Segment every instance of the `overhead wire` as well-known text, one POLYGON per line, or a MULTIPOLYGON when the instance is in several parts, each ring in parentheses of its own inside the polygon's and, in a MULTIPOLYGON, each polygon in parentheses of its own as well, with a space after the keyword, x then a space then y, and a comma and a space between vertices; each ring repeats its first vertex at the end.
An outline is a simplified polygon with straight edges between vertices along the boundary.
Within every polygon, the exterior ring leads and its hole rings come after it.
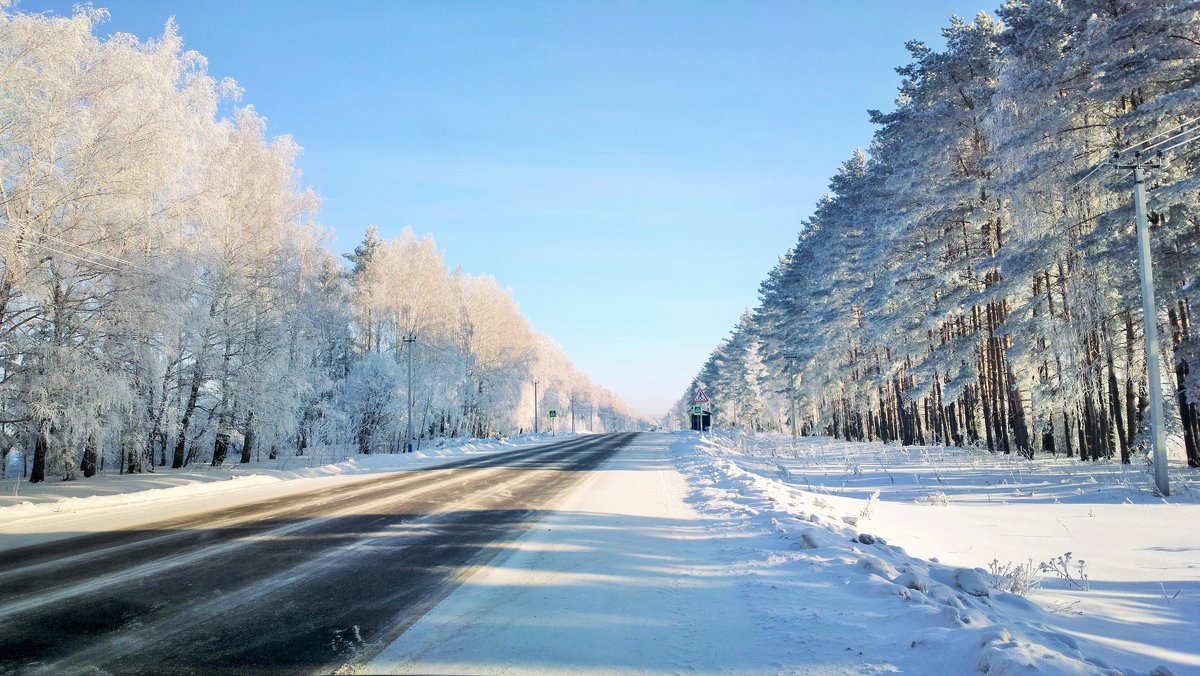
POLYGON ((1139 151, 1144 152, 1148 149, 1144 147, 1138 148, 1141 146, 1169 134, 1174 134, 1177 129, 1181 130, 1190 124, 1196 123, 1199 118, 1193 117, 1177 124, 1160 133, 1138 142, 1127 146, 1117 151, 1118 154, 1122 155, 1130 151, 1139 151))
MULTIPOLYGON (((1186 144, 1200 139, 1200 134, 1197 135, 1174 144, 1170 146, 1159 151, 1164 154, 1174 149, 1186 144)), ((1200 131, 1199 127, 1196 131, 1200 131)))
MULTIPOLYGON (((1200 140, 1200 118, 1191 118, 1165 131, 1137 144, 1132 145, 1114 154, 1116 158, 1130 150, 1137 150, 1140 163, 1140 154, 1169 142, 1182 138, 1171 145, 1158 150, 1157 154, 1161 156, 1181 146, 1200 140), (1137 146, 1170 134, 1168 137, 1142 148, 1137 146), (1187 125, 1197 123, 1194 127, 1184 129, 1187 125)), ((1109 161, 1102 161, 1095 166, 1087 174, 1072 185, 1071 190, 1075 189, 1106 165, 1111 166, 1109 161)), ((1114 179, 1113 183, 1123 183, 1133 176, 1135 172, 1128 167, 1121 167, 1127 171, 1118 178, 1114 179)), ((1052 228, 1052 231, 1060 235, 1065 234, 1079 223, 1052 228)))
POLYGON ((1195 133, 1200 130, 1200 126, 1194 126, 1188 129, 1184 129, 1178 133, 1156 142, 1148 145, 1143 148, 1138 149, 1138 151, 1145 154, 1162 145, 1184 136, 1195 133))
POLYGON ((1084 176, 1070 186, 1072 190, 1076 188, 1105 166, 1106 162, 1101 161, 1084 176))
MULTIPOLYGON (((178 290, 190 293, 196 286, 215 292, 221 291, 215 284, 200 277, 192 278, 184 278, 164 272, 109 254, 45 233, 39 233, 41 236, 72 247, 92 255, 102 257, 123 265, 155 282, 168 284, 178 290)), ((131 271, 67 251, 56 249, 35 241, 24 242, 56 253, 115 272, 127 272, 131 271)))
MULTIPOLYGON (((1139 156, 1178 139, 1184 139, 1158 151, 1158 154, 1163 154, 1188 143, 1200 139, 1200 118, 1191 118, 1167 130, 1138 143, 1129 146, 1114 153, 1114 157, 1119 157, 1133 150, 1139 156), (1153 143, 1149 142, 1164 136, 1168 136, 1153 143), (1189 128, 1188 125, 1196 125, 1189 128)), ((1107 164, 1109 160, 1103 160, 1095 165, 1090 171, 1069 187, 1075 189, 1090 178, 1107 164)))
POLYGON ((86 246, 45 233, 39 233, 45 238, 82 250, 91 254, 105 258, 121 264, 140 269, 145 269, 137 264, 122 258, 93 249, 86 246))
POLYGON ((31 241, 26 243, 57 254, 67 256, 89 264, 116 272, 123 272, 120 268, 103 263, 68 252, 57 249, 38 242, 31 241))
MULTIPOLYGON (((215 288, 208 282, 200 278, 191 280, 160 272, 124 259, 72 242, 45 233, 41 233, 44 237, 73 247, 96 256, 110 259, 150 278, 154 282, 166 283, 175 287, 179 290, 188 291, 194 286, 201 286, 211 290, 215 288)), ((36 241, 27 241, 25 243, 96 266, 115 272, 130 272, 115 266, 67 251, 57 249, 36 241)))

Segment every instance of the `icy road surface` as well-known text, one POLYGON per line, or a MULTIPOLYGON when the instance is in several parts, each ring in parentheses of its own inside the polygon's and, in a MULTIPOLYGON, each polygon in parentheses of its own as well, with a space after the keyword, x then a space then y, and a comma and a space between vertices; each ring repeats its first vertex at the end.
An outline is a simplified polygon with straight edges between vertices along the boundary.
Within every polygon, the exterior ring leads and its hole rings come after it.
POLYGON ((550 504, 633 438, 633 434, 581 438, 413 471, 388 474, 354 483, 126 529, 57 540, 6 551, 0 563, 0 673, 172 673, 263 673, 328 672, 375 653, 452 590, 475 566, 485 563, 539 518, 550 504))

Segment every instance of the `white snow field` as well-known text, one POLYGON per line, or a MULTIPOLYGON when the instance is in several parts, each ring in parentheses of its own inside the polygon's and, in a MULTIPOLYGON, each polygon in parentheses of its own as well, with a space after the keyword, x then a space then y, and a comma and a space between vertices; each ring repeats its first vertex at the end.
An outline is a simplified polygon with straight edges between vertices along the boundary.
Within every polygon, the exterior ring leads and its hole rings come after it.
MULTIPOLYGON (((680 432, 643 435, 594 473, 486 566, 465 572, 464 584, 359 671, 439 673, 634 673, 697 672, 839 674, 882 673, 939 674, 1200 674, 1200 501, 1194 472, 1172 473, 1174 497, 1156 497, 1143 466, 1095 465, 1060 459, 1030 461, 969 450, 844 443, 829 439, 723 433, 711 436, 680 432), (1071 582, 1047 571, 1028 598, 996 590, 987 565, 1051 561, 1069 551, 1071 582)), ((479 442, 411 455, 357 457, 335 464, 281 469, 270 463, 230 470, 203 469, 20 487, 6 480, 0 510, 0 549, 86 532, 110 529, 358 480, 368 473, 436 463, 466 454, 497 452, 543 440, 524 438, 508 442, 479 442)))
POLYGON ((1200 671, 1200 473, 1176 467, 1170 473, 1172 496, 1163 499, 1154 490, 1149 466, 1095 463, 1065 458, 1006 456, 975 449, 864 444, 821 438, 726 434, 706 441, 704 455, 725 457, 732 473, 751 472, 754 486, 787 505, 788 511, 813 512, 857 523, 857 530, 878 534, 917 558, 939 564, 933 571, 1023 564, 1029 569, 1064 558, 1066 570, 1042 572, 1039 587, 1026 600, 992 592, 991 602, 1035 633, 1069 637, 1089 659, 1131 673, 1151 671, 1160 664, 1180 674, 1200 671))
POLYGON ((552 513, 465 583, 363 669, 367 672, 466 673, 586 673, 641 672, 1004 674, 1199 674, 1200 517, 1194 493, 1162 501, 1141 488, 1147 481, 1141 470, 1058 461, 1034 464, 972 451, 838 443, 831 440, 721 435, 700 439, 693 433, 645 435, 591 476, 552 513), (1078 579, 1077 561, 1083 558, 1087 592, 1049 574, 1030 599, 993 589, 988 561, 1045 561, 1073 551, 1069 572, 1078 579))

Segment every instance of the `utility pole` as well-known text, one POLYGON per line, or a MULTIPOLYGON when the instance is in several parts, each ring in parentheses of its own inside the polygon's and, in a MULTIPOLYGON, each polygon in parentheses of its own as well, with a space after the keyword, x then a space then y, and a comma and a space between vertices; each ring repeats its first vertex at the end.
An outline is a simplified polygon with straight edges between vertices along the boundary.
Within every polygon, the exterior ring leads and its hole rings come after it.
POLYGON ((575 399, 573 394, 570 399, 571 426, 571 431, 572 435, 576 434, 575 413, 575 399))
POLYGON ((538 386, 539 382, 536 376, 533 381, 534 389, 534 433, 538 434, 538 386))
POLYGON ((1145 344, 1146 368, 1151 418, 1151 440, 1155 485, 1162 496, 1170 496, 1165 440, 1159 345, 1157 331, 1157 315, 1149 227, 1146 213, 1145 170, 1162 168, 1161 162, 1151 163, 1143 162, 1141 152, 1135 152, 1132 165, 1114 165, 1117 170, 1132 169, 1134 181, 1133 197, 1137 234, 1143 313, 1143 328, 1145 344))
MULTIPOLYGON (((1143 141, 1113 152, 1111 167, 1120 171, 1131 170, 1134 183, 1132 194, 1136 225, 1140 274, 1148 392, 1151 416, 1151 440, 1155 485, 1161 495, 1170 496, 1166 449, 1159 344, 1157 334, 1157 309, 1152 269, 1152 252, 1147 214, 1145 180, 1147 170, 1161 169, 1165 164, 1167 153, 1200 140, 1200 117, 1191 117, 1170 128, 1143 141), (1132 151, 1132 164, 1120 164, 1121 156, 1132 151), (1147 162, 1142 159, 1155 149, 1157 162, 1147 162)), ((1071 189, 1077 188, 1109 163, 1101 162, 1074 184, 1071 189)))
POLYGON ((789 387, 790 409, 791 407, 791 433, 794 439, 798 437, 798 431, 797 412, 795 386, 795 375, 791 379, 792 383, 789 387))
POLYGON ((413 392, 413 351, 416 339, 415 332, 410 332, 402 338, 407 347, 407 370, 408 382, 407 386, 408 402, 407 425, 405 452, 412 452, 413 448, 413 430, 412 419, 414 399, 413 392))
POLYGON ((788 359, 788 385, 787 390, 789 398, 791 425, 791 434, 795 440, 798 436, 797 406, 796 395, 796 382, 799 374, 796 371, 796 357, 790 354, 784 356, 788 359))

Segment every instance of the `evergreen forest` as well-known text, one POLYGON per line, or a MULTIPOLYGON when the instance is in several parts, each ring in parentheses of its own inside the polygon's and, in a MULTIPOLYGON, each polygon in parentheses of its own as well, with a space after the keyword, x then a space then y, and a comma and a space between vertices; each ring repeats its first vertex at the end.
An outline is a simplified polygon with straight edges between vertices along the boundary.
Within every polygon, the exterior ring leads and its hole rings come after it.
POLYGON ((907 444, 973 446, 999 453, 1040 454, 1140 462, 1148 446, 1148 396, 1131 166, 1143 165, 1157 302, 1157 321, 1168 445, 1192 467, 1200 466, 1200 335, 1190 311, 1200 299, 1200 3, 1188 0, 1010 0, 993 13, 979 13, 973 20, 951 19, 941 51, 910 41, 911 61, 896 69, 900 79, 894 110, 868 112, 876 130, 867 151, 857 150, 840 166, 796 241, 761 284, 759 302, 713 352, 669 417, 684 420, 695 386, 706 385, 715 424, 907 444))

